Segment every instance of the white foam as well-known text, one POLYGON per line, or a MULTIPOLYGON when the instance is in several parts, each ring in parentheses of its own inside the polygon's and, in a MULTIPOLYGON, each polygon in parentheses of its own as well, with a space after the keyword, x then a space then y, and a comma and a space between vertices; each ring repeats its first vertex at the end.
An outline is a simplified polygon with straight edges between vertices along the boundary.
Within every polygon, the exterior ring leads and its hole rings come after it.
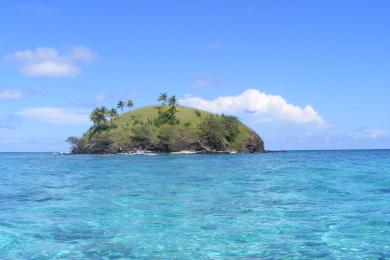
POLYGON ((189 151, 183 150, 185 151, 173 152, 169 153, 175 155, 181 154, 179 155, 194 154, 198 153, 199 152, 193 151, 189 151))
POLYGON ((126 153, 126 155, 146 155, 150 156, 159 155, 156 153, 154 153, 150 151, 137 150, 137 151, 129 153, 126 153))
POLYGON ((54 152, 51 154, 56 155, 67 155, 72 153, 69 152, 54 152))

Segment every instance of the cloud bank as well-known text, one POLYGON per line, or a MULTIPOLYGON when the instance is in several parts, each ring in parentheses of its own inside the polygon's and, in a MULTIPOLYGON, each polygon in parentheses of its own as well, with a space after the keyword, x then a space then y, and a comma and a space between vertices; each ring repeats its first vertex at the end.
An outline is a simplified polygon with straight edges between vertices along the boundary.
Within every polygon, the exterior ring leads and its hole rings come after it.
POLYGON ((69 124, 73 125, 88 124, 90 121, 88 115, 79 110, 61 108, 51 107, 43 107, 39 108, 28 108, 21 111, 17 113, 18 115, 29 118, 37 119, 41 121, 49 123, 62 124, 69 124))
POLYGON ((180 103, 184 105, 216 113, 226 113, 235 114, 244 112, 252 114, 257 119, 263 121, 289 121, 299 123, 314 123, 320 125, 324 125, 325 121, 314 109, 312 106, 308 105, 302 108, 298 106, 290 104, 282 97, 277 95, 270 95, 259 91, 255 89, 247 89, 242 94, 235 96, 227 96, 219 97, 213 100, 208 100, 198 97, 188 97, 180 100, 180 103))
POLYGON ((0 90, 0 100, 14 100, 19 99, 23 97, 23 93, 19 91, 15 90, 0 90))
POLYGON ((80 63, 90 62, 94 59, 95 55, 89 48, 83 47, 73 47, 66 53, 60 53, 57 49, 45 47, 46 48, 37 48, 33 50, 16 51, 14 54, 8 55, 8 59, 15 61, 21 64, 21 71, 24 75, 31 76, 63 77, 77 75, 81 73, 80 63))

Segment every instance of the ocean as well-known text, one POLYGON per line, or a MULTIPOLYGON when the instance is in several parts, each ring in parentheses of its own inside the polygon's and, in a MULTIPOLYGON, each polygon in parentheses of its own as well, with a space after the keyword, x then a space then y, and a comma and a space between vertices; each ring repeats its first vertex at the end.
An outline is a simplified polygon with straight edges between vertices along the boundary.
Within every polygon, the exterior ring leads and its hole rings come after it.
POLYGON ((59 155, 48 153, 0 153, 0 259, 235 259, 390 259, 390 150, 353 150, 349 151, 293 151, 261 154, 179 155, 115 155, 111 156, 93 155, 59 155))

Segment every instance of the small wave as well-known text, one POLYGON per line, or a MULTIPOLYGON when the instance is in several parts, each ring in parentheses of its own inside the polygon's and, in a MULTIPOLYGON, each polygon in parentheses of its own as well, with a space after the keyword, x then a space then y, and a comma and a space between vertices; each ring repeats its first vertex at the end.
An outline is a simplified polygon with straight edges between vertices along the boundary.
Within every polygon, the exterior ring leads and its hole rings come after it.
POLYGON ((54 152, 51 154, 56 155, 68 155, 72 153, 68 152, 54 152))
POLYGON ((126 153, 126 155, 131 155, 129 156, 136 155, 143 155, 154 156, 159 154, 155 153, 154 153, 150 151, 134 151, 136 152, 126 153))
POLYGON ((199 152, 193 151, 188 151, 184 150, 184 151, 175 152, 171 152, 170 154, 175 155, 183 155, 192 154, 196 154, 199 152))

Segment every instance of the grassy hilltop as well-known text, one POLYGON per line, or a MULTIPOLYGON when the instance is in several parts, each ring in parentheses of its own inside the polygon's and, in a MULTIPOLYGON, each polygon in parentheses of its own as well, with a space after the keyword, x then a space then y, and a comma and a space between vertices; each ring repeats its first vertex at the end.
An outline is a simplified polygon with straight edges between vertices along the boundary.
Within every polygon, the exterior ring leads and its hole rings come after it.
POLYGON ((96 125, 90 128, 80 139, 74 138, 73 142, 73 153, 106 153, 129 152, 137 150, 147 150, 157 152, 194 151, 213 152, 227 152, 231 151, 246 152, 264 152, 264 147, 262 139, 252 130, 243 124, 236 118, 231 116, 217 115, 191 108, 182 106, 175 106, 174 117, 169 117, 168 113, 170 106, 166 105, 158 105, 156 106, 149 106, 133 110, 114 117, 102 124, 96 125))

